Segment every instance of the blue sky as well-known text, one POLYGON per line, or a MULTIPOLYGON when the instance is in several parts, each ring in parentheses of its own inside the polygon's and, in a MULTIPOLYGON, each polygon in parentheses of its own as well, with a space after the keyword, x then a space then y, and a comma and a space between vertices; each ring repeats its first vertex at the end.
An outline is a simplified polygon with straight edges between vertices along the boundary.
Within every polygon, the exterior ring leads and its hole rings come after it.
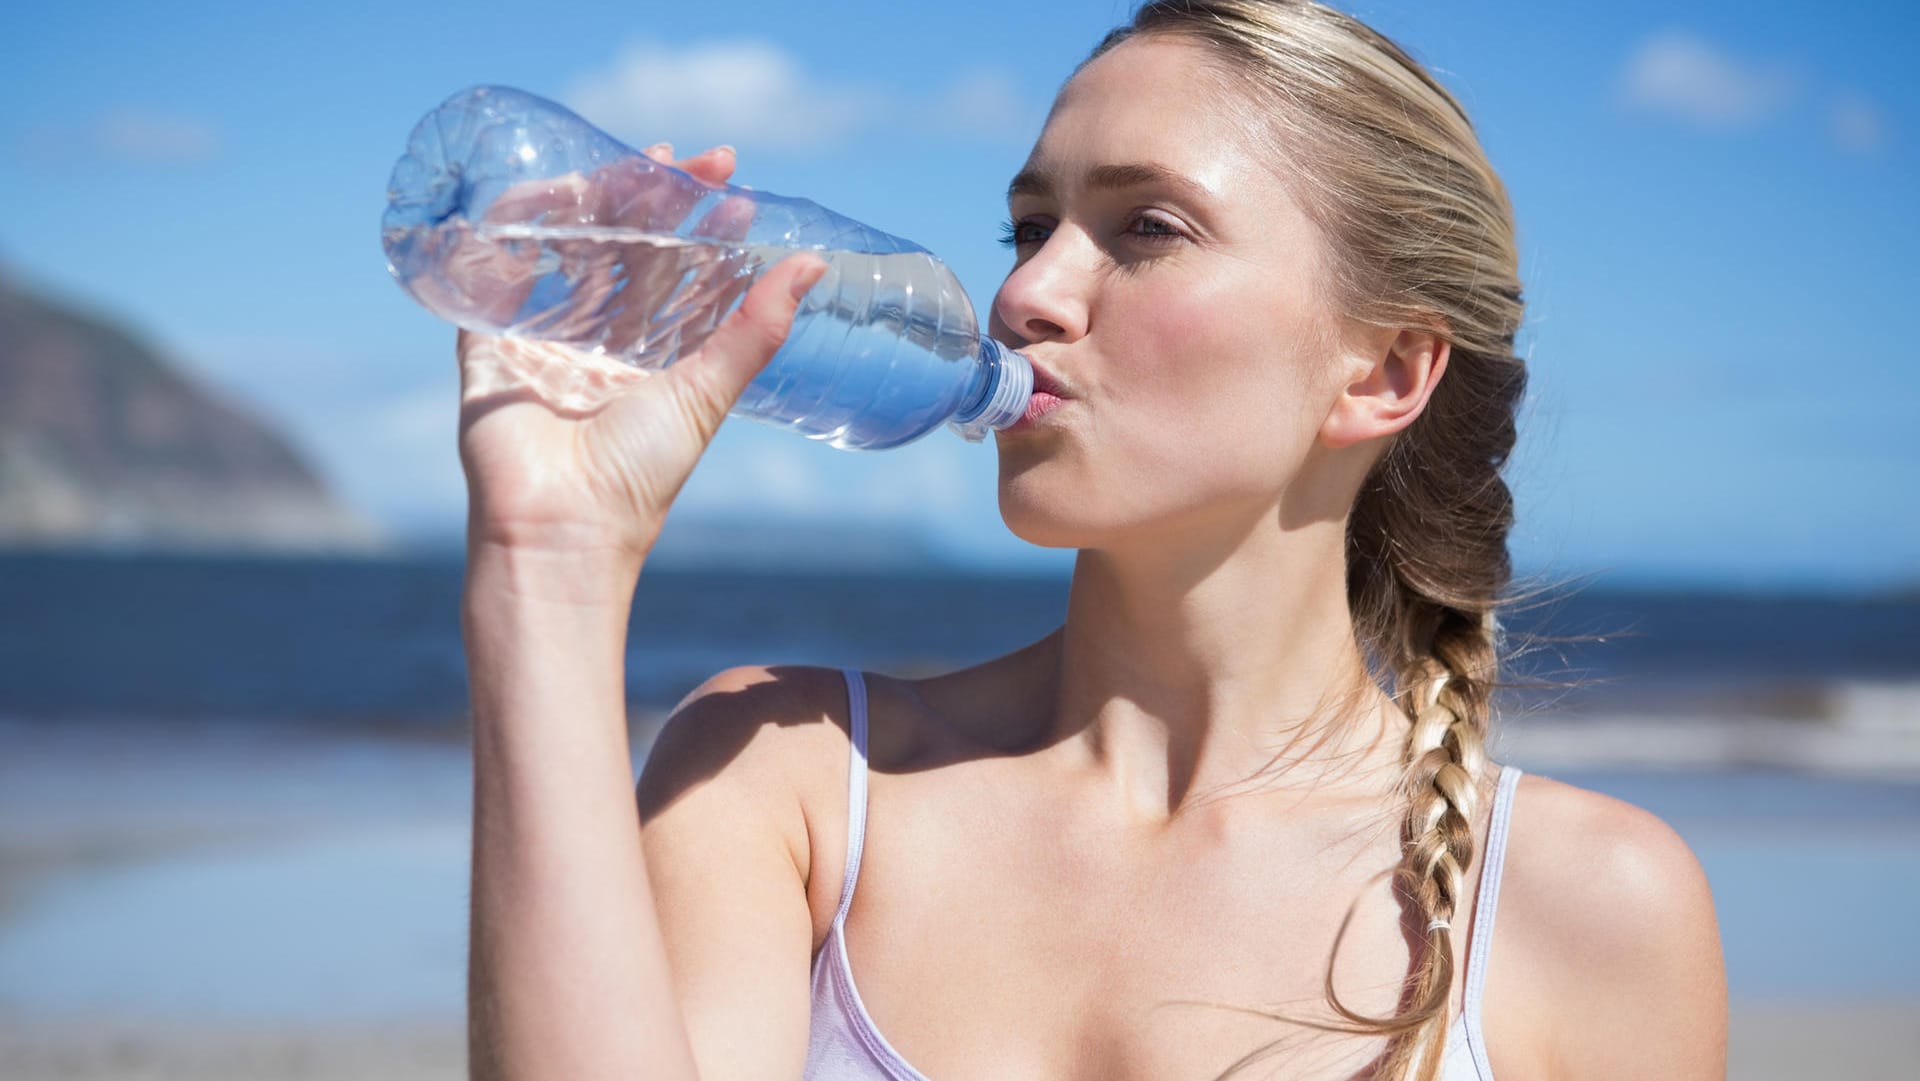
MULTIPOLYGON (((544 7, 479 0, 461 5, 326 3, 46 4, 9 20, 9 69, 0 98, 0 267, 31 284, 121 316, 208 383, 282 425, 348 501, 406 536, 457 531, 464 501, 452 441, 455 389, 449 334, 386 276, 376 234, 387 174, 415 118, 457 88, 479 82, 508 83, 571 102, 623 137, 739 145, 742 183, 811 198, 939 251, 985 303, 1009 263, 995 239, 1003 192, 1068 70, 1130 6, 1121 2, 611 4, 585 0, 544 7)), ((1525 334, 1535 380, 1513 474, 1521 503, 1515 555, 1527 571, 1668 583, 1871 586, 1920 583, 1920 395, 1912 361, 1920 191, 1920 7, 1907 3, 1541 4, 1381 0, 1349 6, 1434 66, 1467 104, 1516 201, 1531 311, 1525 334)), ((729 424, 675 511, 685 517, 832 516, 923 531, 956 558, 995 564, 1062 565, 1008 535, 995 512, 993 452, 940 432, 904 450, 857 456, 743 422, 729 424)))

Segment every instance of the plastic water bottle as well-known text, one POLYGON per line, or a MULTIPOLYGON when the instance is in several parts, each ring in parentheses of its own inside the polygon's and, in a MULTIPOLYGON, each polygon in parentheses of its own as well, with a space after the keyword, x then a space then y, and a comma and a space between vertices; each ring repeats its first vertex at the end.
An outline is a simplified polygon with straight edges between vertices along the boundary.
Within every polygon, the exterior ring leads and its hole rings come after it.
POLYGON ((417 299, 441 317, 473 331, 554 341, 658 369, 697 349, 740 300, 759 272, 798 249, 819 252, 829 268, 801 302, 788 341, 740 398, 734 413, 795 430, 846 449, 881 449, 904 444, 947 422, 972 441, 1019 419, 1032 393, 1032 370, 1026 359, 981 334, 972 306, 951 271, 924 248, 853 221, 809 201, 700 180, 627 147, 556 103, 507 87, 475 87, 455 95, 419 122, 392 174, 381 234, 392 274, 417 299))

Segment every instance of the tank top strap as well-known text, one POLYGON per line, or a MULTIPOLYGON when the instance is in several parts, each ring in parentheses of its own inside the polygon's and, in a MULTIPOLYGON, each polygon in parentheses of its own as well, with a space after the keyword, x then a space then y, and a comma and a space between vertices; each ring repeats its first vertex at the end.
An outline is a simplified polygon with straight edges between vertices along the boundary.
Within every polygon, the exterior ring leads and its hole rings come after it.
POLYGON ((1518 767, 1504 765, 1496 785, 1480 879, 1476 893, 1468 946, 1467 973, 1464 991, 1463 1014, 1470 1050, 1484 1078, 1492 1076, 1482 1029, 1481 1010, 1485 981, 1494 933, 1515 791, 1522 772, 1518 767))
POLYGON ((847 687, 849 710, 850 734, 847 841, 843 889, 834 921, 836 927, 843 923, 850 908, 858 876, 864 840, 867 805, 867 755, 868 733, 867 698, 863 674, 857 669, 845 668, 841 671, 847 687))

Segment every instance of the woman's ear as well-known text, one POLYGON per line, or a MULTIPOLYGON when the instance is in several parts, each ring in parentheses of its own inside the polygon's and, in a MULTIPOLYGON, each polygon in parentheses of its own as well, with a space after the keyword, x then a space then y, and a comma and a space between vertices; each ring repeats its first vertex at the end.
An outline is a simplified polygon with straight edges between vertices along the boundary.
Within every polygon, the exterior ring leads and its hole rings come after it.
POLYGON ((1398 432, 1419 416, 1445 370, 1450 353, 1450 344, 1430 330, 1384 330, 1368 341, 1372 358, 1341 391, 1320 430, 1320 442, 1331 448, 1339 449, 1398 432))

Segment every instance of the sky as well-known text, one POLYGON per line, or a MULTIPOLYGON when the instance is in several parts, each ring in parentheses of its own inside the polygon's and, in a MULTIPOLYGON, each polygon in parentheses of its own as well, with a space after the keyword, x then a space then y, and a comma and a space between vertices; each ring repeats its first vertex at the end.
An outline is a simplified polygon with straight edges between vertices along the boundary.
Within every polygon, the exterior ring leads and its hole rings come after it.
MULTIPOLYGON (((457 389, 449 329, 412 302, 387 275, 377 236, 387 177, 414 121, 453 91, 479 82, 513 85, 566 102, 628 142, 738 146, 740 183, 809 198, 939 252, 983 306, 1011 264, 996 240, 1005 192, 1069 70, 1131 7, 1120 0, 944 3, 501 3, 98 3, 76 0, 8 18, 9 70, 0 80, 0 273, 134 327, 207 386, 283 429, 343 499, 403 538, 442 543, 458 536, 465 499, 453 443, 457 389)), ((1529 310, 1521 342, 1533 379, 1511 476, 1518 496, 1515 561, 1529 575, 1740 588, 1911 588, 1920 584, 1920 386, 1912 361, 1920 237, 1920 6, 1907 2, 1618 2, 1604 5, 1374 0, 1344 5, 1425 60, 1466 105, 1515 202, 1529 310)), ((833 520, 918 533, 950 558, 983 566, 1061 569, 1066 557, 1012 538, 996 513, 994 452, 941 431, 896 452, 846 453, 737 419, 726 426, 674 509, 676 521, 833 520)))

